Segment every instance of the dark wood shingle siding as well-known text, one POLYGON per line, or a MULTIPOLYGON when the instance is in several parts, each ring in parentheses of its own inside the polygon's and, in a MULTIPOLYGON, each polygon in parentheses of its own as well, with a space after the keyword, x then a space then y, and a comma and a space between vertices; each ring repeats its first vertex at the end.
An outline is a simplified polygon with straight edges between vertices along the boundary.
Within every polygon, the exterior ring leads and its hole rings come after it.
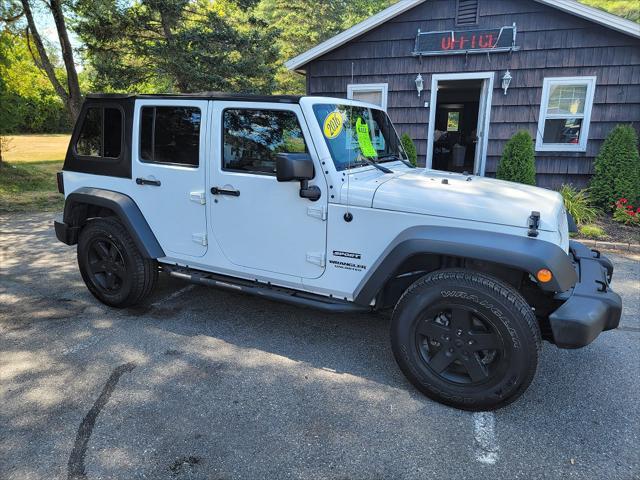
POLYGON ((345 97, 353 67, 354 83, 389 83, 388 110, 400 133, 408 133, 416 142, 419 158, 423 163, 426 155, 429 109, 423 107, 430 98, 431 73, 481 72, 494 71, 495 77, 486 168, 487 175, 493 175, 505 142, 520 129, 528 130, 535 139, 537 128, 544 77, 597 76, 597 81, 587 151, 577 153, 535 152, 540 186, 556 187, 568 180, 581 186, 586 184, 593 169, 593 161, 605 137, 617 123, 630 123, 640 129, 640 40, 529 0, 480 0, 478 28, 494 28, 516 23, 518 28, 517 43, 522 50, 512 53, 443 56, 416 58, 411 54, 418 29, 425 31, 456 29, 456 0, 430 0, 308 64, 308 94, 345 97), (512 72, 513 80, 507 96, 500 90, 500 80, 507 68, 512 72), (414 80, 418 72, 424 76, 425 90, 418 99, 414 80))

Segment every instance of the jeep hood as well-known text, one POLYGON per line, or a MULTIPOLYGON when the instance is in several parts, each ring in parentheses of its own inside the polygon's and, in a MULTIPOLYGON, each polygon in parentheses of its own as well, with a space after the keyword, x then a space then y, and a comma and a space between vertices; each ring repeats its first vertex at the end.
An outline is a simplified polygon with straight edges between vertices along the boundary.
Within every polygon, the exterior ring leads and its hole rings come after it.
POLYGON ((379 178, 372 197, 372 208, 453 218, 525 228, 532 211, 540 212, 540 229, 554 232, 558 231, 558 220, 563 211, 563 202, 559 193, 549 190, 495 179, 422 169, 396 175, 389 179, 379 178))

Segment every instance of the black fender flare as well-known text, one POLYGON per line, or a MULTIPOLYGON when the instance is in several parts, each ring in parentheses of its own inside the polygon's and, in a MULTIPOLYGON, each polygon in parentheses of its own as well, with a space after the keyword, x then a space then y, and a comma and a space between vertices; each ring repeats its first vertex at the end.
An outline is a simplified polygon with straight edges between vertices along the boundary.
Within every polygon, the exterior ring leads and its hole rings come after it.
MULTIPOLYGON (((68 227, 80 227, 87 217, 78 214, 77 207, 81 205, 92 205, 109 209, 114 213, 123 224, 133 239, 140 252, 147 258, 155 259, 164 257, 165 253, 139 208, 132 198, 122 193, 108 190, 88 187, 82 187, 69 194, 65 201, 63 220, 68 227)), ((76 238, 73 243, 78 242, 76 238)))
POLYGON ((434 254, 478 260, 490 262, 529 273, 535 276, 540 269, 547 268, 553 273, 553 278, 550 282, 540 285, 543 290, 553 292, 563 292, 574 286, 579 279, 570 257, 563 249, 552 243, 526 236, 517 236, 503 233, 448 227, 429 227, 424 226, 407 228, 394 239, 371 267, 354 292, 354 302, 363 305, 369 305, 402 264, 411 257, 422 254, 434 254))

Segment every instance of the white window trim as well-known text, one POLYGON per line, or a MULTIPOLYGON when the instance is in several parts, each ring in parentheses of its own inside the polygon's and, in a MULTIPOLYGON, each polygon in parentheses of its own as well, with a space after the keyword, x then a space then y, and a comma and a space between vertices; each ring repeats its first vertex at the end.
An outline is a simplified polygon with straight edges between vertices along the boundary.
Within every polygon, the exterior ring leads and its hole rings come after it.
POLYGON ((544 79, 536 142, 536 151, 557 152, 585 152, 587 148, 592 109, 594 100, 597 76, 580 76, 578 77, 549 77, 544 79), (545 121, 547 118, 547 113, 550 91, 552 85, 564 85, 583 84, 587 86, 582 126, 580 136, 580 140, 578 144, 545 144, 543 140, 544 134, 545 121))
POLYGON ((351 100, 353 99, 353 92, 382 92, 382 103, 381 107, 385 112, 387 111, 388 93, 388 83, 374 83, 372 84, 348 84, 347 89, 347 98, 351 100))
MULTIPOLYGON (((435 74, 431 74, 430 100, 429 117, 427 129, 427 147, 426 168, 431 169, 433 164, 433 147, 435 140, 435 123, 438 92, 438 82, 448 80, 461 80, 476 79, 486 81, 486 94, 483 111, 479 111, 479 119, 484 118, 482 141, 476 145, 476 158, 474 161, 474 175, 485 176, 490 123, 491 123, 492 100, 494 85, 495 72, 472 72, 470 73, 457 73, 435 74), (478 146, 481 146, 481 150, 478 150, 478 146)), ((482 97, 484 89, 479 93, 482 97)))

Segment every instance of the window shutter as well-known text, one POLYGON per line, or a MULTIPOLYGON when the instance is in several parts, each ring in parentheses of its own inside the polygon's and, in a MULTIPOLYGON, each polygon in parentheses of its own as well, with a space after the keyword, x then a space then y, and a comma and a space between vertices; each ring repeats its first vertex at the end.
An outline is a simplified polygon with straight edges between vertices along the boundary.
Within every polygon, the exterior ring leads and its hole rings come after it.
POLYGON ((474 25, 478 23, 478 18, 479 0, 457 0, 456 25, 474 25))

